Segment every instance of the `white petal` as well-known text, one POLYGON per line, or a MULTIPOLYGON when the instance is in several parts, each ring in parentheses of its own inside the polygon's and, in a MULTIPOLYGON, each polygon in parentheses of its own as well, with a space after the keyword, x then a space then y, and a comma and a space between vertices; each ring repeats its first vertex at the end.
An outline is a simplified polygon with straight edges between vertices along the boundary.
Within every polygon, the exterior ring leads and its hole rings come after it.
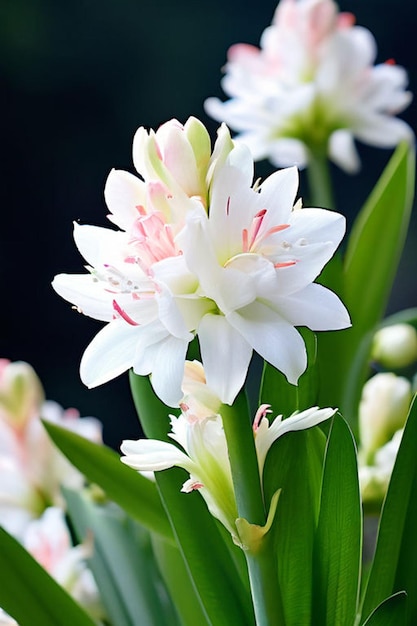
POLYGON ((115 296, 105 291, 100 283, 94 281, 90 274, 78 275, 59 274, 53 279, 52 286, 61 297, 75 305, 82 313, 95 319, 108 322, 112 320, 114 315, 114 310, 112 305, 113 297, 115 296))
POLYGON ((299 180, 297 168, 291 167, 276 172, 267 178, 262 184, 259 189, 264 207, 268 209, 267 218, 271 226, 286 223, 292 210, 298 189, 299 180))
POLYGON ((176 447, 175 445, 164 441, 141 439, 136 441, 132 440, 124 440, 121 446, 121 451, 125 456, 121 457, 122 462, 139 471, 156 471, 168 469, 174 466, 178 466, 187 468, 193 466, 193 464, 187 455, 176 447))
POLYGON ((330 136, 329 145, 329 155, 331 160, 347 172, 353 174, 357 172, 360 168, 360 160, 354 142, 352 133, 346 129, 341 129, 336 131, 330 136))
POLYGON ((206 315, 202 320, 198 330, 201 353, 208 387, 220 398, 223 403, 231 404, 242 387, 245 381, 248 368, 252 353, 252 348, 239 332, 234 329, 222 315, 206 315))
POLYGON ((174 407, 178 406, 183 394, 181 388, 182 381, 184 373, 184 365, 189 341, 170 336, 166 340, 160 343, 157 352, 151 378, 152 385, 157 395, 163 402, 169 406, 174 407))
POLYGON ((85 351, 80 364, 80 375, 83 382, 90 388, 95 387, 115 378, 132 367, 136 346, 136 337, 139 327, 130 325, 123 320, 116 319, 105 326, 94 338, 85 351))
POLYGON ((288 432, 293 431, 297 431, 307 429, 319 424, 333 416, 338 409, 328 408, 319 409, 318 407, 313 407, 299 413, 295 413, 286 419, 278 422, 276 428, 274 428, 275 422, 273 422, 269 429, 271 438, 270 446, 279 437, 288 432))
POLYGON ((127 249, 128 237, 126 233, 105 228, 87 225, 80 225, 74 222, 74 239, 80 253, 92 267, 98 268, 106 264, 116 265, 121 263, 127 255, 127 249))
POLYGON ((230 313, 227 317, 228 321, 241 333, 256 352, 279 370, 284 373, 290 383, 296 384, 300 376, 306 368, 307 360, 305 346, 302 338, 295 328, 271 308, 260 302, 255 302, 250 305, 238 311, 230 313))
POLYGON ((400 119, 376 114, 364 116, 355 124, 354 132, 358 139, 366 143, 379 147, 384 147, 388 148, 393 147, 403 140, 411 141, 413 137, 412 131, 408 124, 400 119))
POLYGON ((328 330, 337 330, 347 328, 351 326, 350 319, 348 312, 336 294, 324 287, 318 284, 312 284, 295 293, 281 298, 272 299, 283 317, 284 317, 295 326, 305 326, 313 330, 319 331, 328 330))
POLYGON ((105 200, 108 207, 112 214, 109 219, 123 230, 128 231, 134 222, 139 216, 137 207, 145 204, 146 192, 145 183, 128 172, 121 170, 112 169, 107 179, 104 192, 105 200))

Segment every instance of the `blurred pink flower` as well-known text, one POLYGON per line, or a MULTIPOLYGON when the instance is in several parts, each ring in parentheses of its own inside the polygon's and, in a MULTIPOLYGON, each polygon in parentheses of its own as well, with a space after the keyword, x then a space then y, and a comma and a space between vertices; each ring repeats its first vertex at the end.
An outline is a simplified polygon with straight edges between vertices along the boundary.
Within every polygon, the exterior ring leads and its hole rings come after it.
POLYGON ((259 48, 251 45, 237 44, 230 48, 221 87, 231 100, 223 102, 216 98, 209 98, 205 104, 206 111, 216 120, 223 121, 239 133, 237 138, 249 146, 256 160, 267 158, 276 166, 306 166, 311 152, 327 153, 330 159, 348 172, 355 172, 359 167, 359 159, 354 143, 354 138, 374 146, 392 148, 403 139, 412 140, 413 134, 408 124, 394 116, 404 110, 411 101, 411 94, 405 90, 407 83, 406 72, 390 60, 382 64, 374 65, 376 54, 376 43, 369 30, 355 25, 353 14, 339 13, 337 5, 331 0, 280 0, 271 25, 263 32, 259 48))

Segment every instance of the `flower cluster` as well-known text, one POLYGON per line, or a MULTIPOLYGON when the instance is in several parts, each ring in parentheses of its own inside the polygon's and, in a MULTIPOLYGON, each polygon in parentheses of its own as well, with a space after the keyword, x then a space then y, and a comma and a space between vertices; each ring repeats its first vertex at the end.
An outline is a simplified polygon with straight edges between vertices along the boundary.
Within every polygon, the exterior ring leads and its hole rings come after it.
POLYGON ((259 48, 251 45, 239 44, 230 47, 222 87, 231 100, 223 102, 216 98, 209 98, 205 104, 207 112, 216 119, 224 121, 240 133, 238 137, 250 147, 255 159, 269 158, 277 167, 296 164, 300 167, 306 166, 312 153, 327 154, 336 163, 348 172, 355 172, 359 166, 359 159, 354 143, 354 138, 368 144, 380 147, 393 147, 402 139, 411 139, 413 135, 408 125, 394 116, 404 110, 411 100, 411 94, 405 90, 407 77, 404 69, 391 60, 375 66, 376 46, 373 36, 367 29, 355 25, 353 14, 339 12, 334 0, 280 0, 272 24, 262 34, 259 48))
POLYGON ((295 168, 276 172, 262 183, 253 183, 253 160, 247 147, 233 144, 227 127, 221 126, 212 153, 207 129, 197 120, 191 117, 183 126, 173 119, 155 131, 137 130, 133 146, 133 161, 143 180, 126 172, 113 170, 106 182, 105 197, 111 213, 109 218, 120 230, 75 225, 75 239, 78 249, 87 261, 89 273, 77 276, 59 275, 52 281, 55 290, 85 314, 108 323, 97 335, 84 353, 81 364, 81 378, 90 387, 104 383, 132 367, 140 375, 152 374, 152 384, 159 397, 169 406, 178 406, 187 348, 197 335, 208 384, 223 402, 231 404, 244 383, 253 349, 284 374, 294 385, 306 367, 305 345, 295 326, 306 326, 314 330, 340 329, 351 325, 347 311, 336 295, 314 281, 334 253, 345 231, 345 219, 340 214, 316 208, 302 208, 300 201, 296 202, 298 175, 295 168))
POLYGON ((0 359, 0 523, 7 531, 18 539, 41 565, 74 597, 97 616, 100 612, 97 587, 90 571, 86 568, 87 546, 73 546, 69 530, 65 521, 64 504, 60 487, 79 489, 84 485, 85 478, 59 451, 51 442, 40 419, 55 423, 98 443, 102 442, 101 423, 95 418, 80 418, 77 409, 63 410, 55 401, 45 401, 42 386, 33 368, 25 362, 11 362, 6 359, 0 359))

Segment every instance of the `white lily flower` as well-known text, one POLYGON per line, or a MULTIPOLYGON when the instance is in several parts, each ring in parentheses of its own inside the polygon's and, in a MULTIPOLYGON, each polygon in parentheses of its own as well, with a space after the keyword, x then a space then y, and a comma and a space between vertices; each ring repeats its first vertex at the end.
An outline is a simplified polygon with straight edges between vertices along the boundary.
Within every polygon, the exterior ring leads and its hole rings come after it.
MULTIPOLYGON (((87 348, 81 361, 81 378, 90 388, 103 383, 131 368, 139 375, 151 375, 155 391, 167 405, 178 406, 188 343, 198 335, 208 384, 224 403, 232 403, 244 382, 253 349, 280 370, 295 384, 306 366, 305 344, 294 326, 306 326, 314 330, 341 329, 351 325, 346 309, 332 292, 313 282, 335 251, 345 231, 345 218, 339 214, 321 209, 300 209, 299 202, 294 206, 299 180, 295 168, 275 173, 260 185, 252 188, 253 162, 248 149, 243 146, 233 147, 227 127, 222 126, 211 159, 204 158, 204 180, 209 181, 205 198, 187 196, 185 204, 177 203, 177 198, 184 198, 184 179, 165 192, 169 210, 151 196, 155 189, 170 182, 175 168, 161 167, 163 182, 148 181, 145 191, 128 176, 118 177, 118 190, 125 183, 129 188, 119 194, 123 208, 115 202, 116 194, 111 194, 112 221, 127 230, 116 231, 88 226, 75 226, 75 242, 89 265, 90 275, 71 276, 62 274, 54 279, 53 286, 58 293, 87 315, 108 322, 87 348), (146 198, 146 207, 132 205, 146 198)), ((156 174, 155 157, 149 157, 151 174, 156 174)), ((178 159, 184 146, 179 144, 178 159)))
MULTIPOLYGON (((225 434, 223 428, 220 400, 206 383, 202 366, 197 362, 187 363, 183 389, 188 393, 181 403, 181 413, 179 417, 171 416, 171 431, 169 435, 178 445, 162 441, 145 439, 123 441, 121 448, 123 455, 121 461, 139 472, 160 471, 176 466, 184 468, 190 476, 183 484, 181 491, 188 493, 195 490, 199 490, 212 514, 228 529, 236 543, 240 543, 235 523, 238 516, 225 434), (212 412, 212 407, 217 407, 217 412, 212 412)), ((309 428, 320 423, 334 415, 335 409, 320 409, 316 407, 297 413, 284 420, 279 416, 270 424, 266 417, 270 405, 261 405, 255 417, 253 428, 259 471, 261 479, 266 456, 273 443, 287 432, 309 428)))
POLYGON ((348 172, 355 172, 359 167, 359 158, 354 145, 355 138, 367 144, 391 148, 403 139, 412 140, 413 134, 408 124, 394 116, 404 110, 411 101, 411 94, 406 91, 407 77, 404 69, 391 61, 375 66, 376 46, 373 36, 367 29, 355 25, 353 14, 339 13, 334 0, 280 0, 272 24, 263 33, 259 47, 242 44, 233 45, 229 51, 222 87, 231 100, 223 102, 215 98, 208 99, 205 104, 206 111, 215 119, 224 121, 239 133, 237 138, 249 146, 256 160, 267 158, 275 165, 284 167, 295 164, 302 168, 308 164, 310 150, 326 151, 330 159, 348 172))

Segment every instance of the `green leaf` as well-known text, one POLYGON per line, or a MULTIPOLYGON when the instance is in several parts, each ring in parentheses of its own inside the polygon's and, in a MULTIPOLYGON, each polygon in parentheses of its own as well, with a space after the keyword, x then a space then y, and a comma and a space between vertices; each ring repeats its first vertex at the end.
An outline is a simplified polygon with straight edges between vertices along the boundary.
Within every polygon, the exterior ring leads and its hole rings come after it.
POLYGON ((173 541, 172 531, 155 485, 150 481, 122 463, 118 454, 106 446, 93 443, 77 434, 50 422, 44 421, 44 426, 53 441, 74 466, 92 482, 100 486, 111 500, 117 503, 130 515, 146 527, 173 541))
POLYGON ((366 617, 383 599, 392 594, 404 590, 408 594, 407 605, 407 625, 411 626, 417 624, 417 594, 416 590, 417 570, 417 543, 416 539, 417 517, 417 456, 416 452, 417 430, 417 402, 415 398, 411 407, 382 511, 375 554, 363 603, 362 615, 366 617))
MULTIPOLYGON (((345 287, 344 291, 345 303, 351 315, 352 327, 346 334, 347 373, 363 337, 378 324, 384 313, 405 241, 413 202, 415 167, 415 159, 414 152, 407 143, 399 145, 362 210, 356 220, 349 238, 345 262, 345 287)), ((354 403, 356 407, 366 371, 366 359, 365 357, 360 378, 348 385, 340 409, 349 420, 355 415, 348 415, 345 410, 345 402, 350 400, 354 391, 354 403)))
POLYGON ((358 480, 355 444, 350 429, 341 416, 335 416, 328 439, 324 465, 319 517, 317 529, 314 555, 315 563, 314 584, 315 582, 313 623, 323 626, 333 626, 337 624, 349 626, 353 625, 357 611, 362 541, 362 516, 358 480))
POLYGON ((175 626, 175 614, 156 565, 151 546, 149 533, 132 520, 119 508, 113 504, 101 505, 94 504, 86 495, 65 489, 64 493, 70 517, 79 541, 87 540, 91 535, 94 542, 92 556, 89 563, 101 593, 102 600, 112 623, 118 626, 135 626, 140 616, 140 626, 175 626))
POLYGON ((315 405, 317 401, 317 390, 318 384, 316 358, 316 335, 306 328, 299 328, 298 330, 304 339, 306 346, 308 363, 308 367, 299 380, 298 385, 293 385, 288 382, 284 375, 271 365, 265 361, 262 378, 259 404, 270 404, 273 412, 273 416, 280 414, 287 417, 297 410, 301 411, 315 405))
POLYGON ((375 609, 363 625, 364 626, 405 626, 406 622, 406 617, 407 597, 405 592, 398 592, 385 600, 375 609))
POLYGON ((0 606, 17 620, 20 626, 71 626, 77 624, 77 626, 95 626, 94 622, 85 612, 49 575, 26 551, 19 542, 0 527, 0 571, 2 572, 0 588, 0 606))
MULTIPOLYGON (((247 588, 243 585, 234 563, 230 558, 228 551, 214 519, 210 514, 200 494, 196 492, 188 494, 181 493, 181 487, 187 475, 180 467, 155 473, 156 480, 163 502, 172 525, 177 542, 193 582, 193 589, 200 601, 205 613, 208 623, 217 626, 228 626, 235 623, 240 625, 253 624, 253 612, 247 588)), ((131 389, 139 417, 146 436, 153 439, 168 440, 167 433, 170 429, 168 415, 173 410, 164 405, 156 396, 147 377, 138 376, 130 372, 131 389)))
POLYGON ((279 578, 286 622, 286 626, 310 626, 311 619, 314 533, 317 521, 323 459, 326 439, 322 431, 317 427, 308 430, 288 433, 275 442, 267 455, 264 472, 264 489, 266 504, 268 508, 273 495, 278 489, 282 489, 274 522, 269 534, 277 555, 279 578))

